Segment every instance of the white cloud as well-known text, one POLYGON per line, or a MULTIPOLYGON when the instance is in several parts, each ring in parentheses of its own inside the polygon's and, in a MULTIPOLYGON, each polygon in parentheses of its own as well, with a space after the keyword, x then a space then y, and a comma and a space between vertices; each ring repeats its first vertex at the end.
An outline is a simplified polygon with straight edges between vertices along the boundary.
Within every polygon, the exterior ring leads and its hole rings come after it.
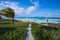
POLYGON ((20 15, 21 13, 25 12, 25 9, 23 7, 19 7, 18 4, 18 2, 14 2, 4 1, 0 1, 0 9, 3 9, 1 7, 5 8, 6 7, 12 7, 10 8, 14 9, 16 15, 20 15))
POLYGON ((23 9, 25 8, 19 6, 18 4, 20 4, 18 2, 14 2, 6 1, 0 1, 0 9, 2 9, 6 7, 11 7, 13 10, 14 8, 15 14, 16 15, 20 16, 23 12, 24 13, 27 15, 33 12, 37 7, 39 3, 37 2, 33 2, 31 1, 32 4, 34 4, 34 6, 27 7, 27 9, 23 9))
POLYGON ((34 2, 31 0, 29 1, 35 6, 31 6, 27 8, 26 13, 29 14, 33 12, 39 5, 39 2, 38 1, 34 1, 34 2))
POLYGON ((35 7, 38 7, 39 5, 39 1, 36 1, 30 0, 31 3, 34 4, 35 7))
POLYGON ((37 8, 33 6, 29 7, 28 7, 26 11, 28 12, 25 13, 29 14, 35 10, 37 8))
POLYGON ((37 8, 39 6, 39 2, 33 2, 33 3, 37 8))

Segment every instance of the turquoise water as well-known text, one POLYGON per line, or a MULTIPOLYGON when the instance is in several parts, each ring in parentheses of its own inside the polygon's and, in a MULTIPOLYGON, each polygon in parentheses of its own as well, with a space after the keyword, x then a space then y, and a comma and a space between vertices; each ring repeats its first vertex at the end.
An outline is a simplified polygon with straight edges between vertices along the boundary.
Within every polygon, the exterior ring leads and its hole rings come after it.
MULTIPOLYGON (((20 21, 24 21, 33 22, 45 22, 46 24, 46 19, 47 21, 46 17, 16 17, 15 19, 20 21)), ((60 18, 48 18, 48 22, 51 23, 60 23, 60 18)))

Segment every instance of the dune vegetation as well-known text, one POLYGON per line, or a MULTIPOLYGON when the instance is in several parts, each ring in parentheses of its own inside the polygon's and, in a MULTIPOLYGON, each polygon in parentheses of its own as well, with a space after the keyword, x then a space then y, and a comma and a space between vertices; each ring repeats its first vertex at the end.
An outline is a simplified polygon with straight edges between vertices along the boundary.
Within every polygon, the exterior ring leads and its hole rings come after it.
POLYGON ((15 19, 14 23, 14 27, 13 28, 11 22, 12 24, 12 20, 4 19, 6 20, 2 20, 0 23, 0 40, 26 40, 26 36, 28 24, 28 22, 16 21, 15 19))
POLYGON ((41 24, 35 23, 34 22, 30 24, 32 24, 32 33, 34 37, 34 40, 60 40, 60 24, 48 24, 51 26, 45 26, 41 24))

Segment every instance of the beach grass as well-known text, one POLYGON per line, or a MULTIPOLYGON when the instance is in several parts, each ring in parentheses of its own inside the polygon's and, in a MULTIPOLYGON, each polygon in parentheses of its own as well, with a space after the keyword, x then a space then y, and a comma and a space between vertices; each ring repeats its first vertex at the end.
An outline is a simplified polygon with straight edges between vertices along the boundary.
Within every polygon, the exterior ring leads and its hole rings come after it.
POLYGON ((34 40, 60 40, 60 24, 51 24, 53 23, 49 24, 51 23, 47 24, 50 26, 47 26, 40 24, 32 22, 31 25, 32 23, 32 30, 31 30, 34 37, 34 40))
POLYGON ((13 23, 11 21, 13 20, 4 20, 0 22, 0 40, 26 40, 26 36, 28 24, 28 22, 16 21, 15 19, 14 23, 14 27, 13 28, 11 23, 13 23))
MULTIPOLYGON (((0 40, 26 40, 27 28, 29 23, 27 22, 25 22, 14 20, 14 27, 12 27, 12 20, 5 19, 1 21, 0 22, 0 40)), ((60 40, 60 24, 51 23, 47 24, 50 26, 47 26, 33 22, 31 22, 32 26, 31 24, 32 31, 31 29, 32 33, 33 37, 34 35, 34 40, 60 40)))

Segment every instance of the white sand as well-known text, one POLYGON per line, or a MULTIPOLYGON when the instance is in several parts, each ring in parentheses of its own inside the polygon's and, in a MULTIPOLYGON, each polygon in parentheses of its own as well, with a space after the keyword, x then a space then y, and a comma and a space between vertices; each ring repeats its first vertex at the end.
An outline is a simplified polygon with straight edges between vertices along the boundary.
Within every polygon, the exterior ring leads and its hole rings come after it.
POLYGON ((34 39, 31 32, 31 25, 30 23, 27 29, 27 35, 26 40, 34 40, 34 39))

